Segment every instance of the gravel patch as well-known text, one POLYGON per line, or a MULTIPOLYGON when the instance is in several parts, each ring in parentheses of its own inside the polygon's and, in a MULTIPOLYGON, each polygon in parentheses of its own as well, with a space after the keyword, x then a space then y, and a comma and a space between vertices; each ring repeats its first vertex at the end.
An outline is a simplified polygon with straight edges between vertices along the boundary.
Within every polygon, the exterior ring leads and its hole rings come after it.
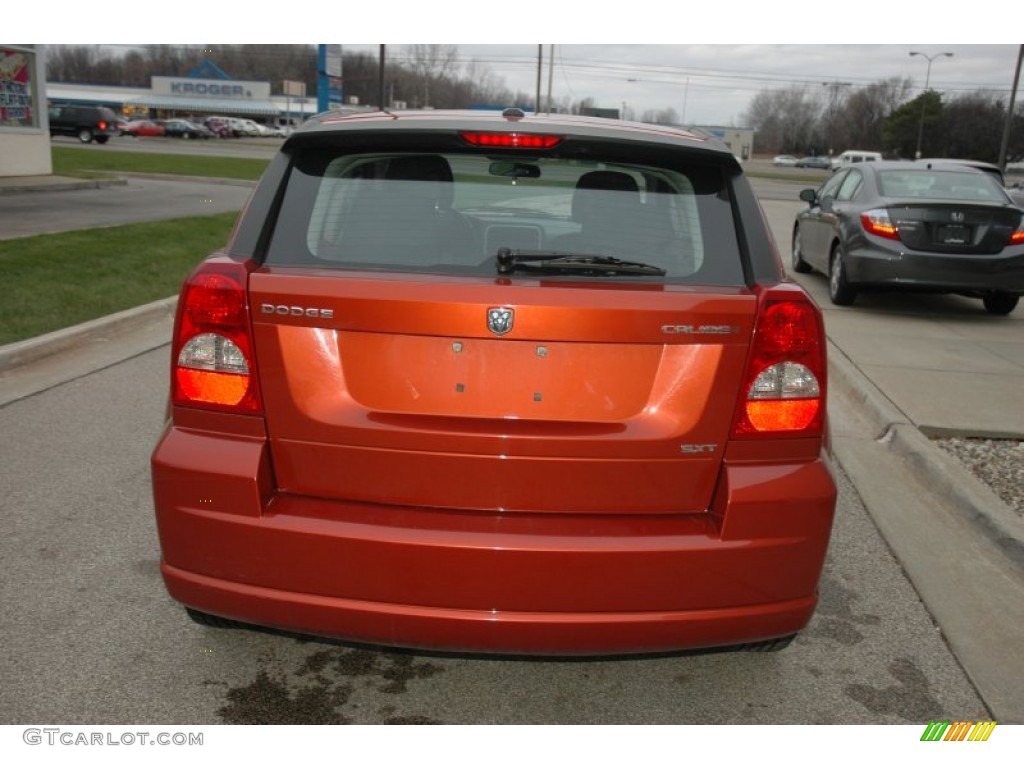
POLYGON ((1019 516, 1024 520, 1024 441, 1008 439, 949 438, 934 440, 935 444, 956 458, 989 487, 1019 516))

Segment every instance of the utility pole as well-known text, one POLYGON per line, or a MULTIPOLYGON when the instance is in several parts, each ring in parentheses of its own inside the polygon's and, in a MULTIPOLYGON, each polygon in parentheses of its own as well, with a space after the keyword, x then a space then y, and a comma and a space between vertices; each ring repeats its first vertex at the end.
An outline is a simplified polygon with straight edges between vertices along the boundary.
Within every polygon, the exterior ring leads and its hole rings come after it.
POLYGON ((539 113, 541 110, 541 88, 543 64, 543 44, 538 44, 537 75, 535 109, 535 113, 539 113))
POLYGON ((908 54, 912 57, 915 56, 920 56, 924 58, 928 61, 925 86, 922 96, 921 112, 915 159, 920 159, 922 155, 922 141, 927 99, 926 95, 929 89, 931 65, 934 59, 941 57, 953 57, 953 52, 942 52, 929 56, 921 52, 913 51, 908 54))
POLYGON ((552 111, 552 92, 553 70, 554 48, 554 44, 549 44, 548 76, 547 93, 546 106, 546 112, 549 113, 552 111))
POLYGON ((1006 157, 1008 149, 1009 139, 1012 127, 1015 104, 1015 98, 1019 83, 1022 64, 1024 61, 1024 45, 1020 45, 1019 51, 1012 89, 1010 95, 1009 102, 998 161, 1001 171, 1005 173, 1006 167, 1006 157))
POLYGON ((827 125, 827 134, 828 154, 830 158, 834 155, 833 140, 833 127, 835 116, 836 103, 838 99, 838 95, 841 88, 853 86, 851 82, 844 82, 835 81, 831 82, 823 82, 822 86, 830 90, 829 107, 827 125))
POLYGON ((380 110, 384 111, 386 107, 384 86, 385 82, 385 44, 379 44, 379 66, 378 89, 378 105, 380 110))
POLYGON ((679 123, 685 127, 686 123, 686 115, 688 98, 688 94, 690 78, 686 77, 685 81, 681 117, 679 123))

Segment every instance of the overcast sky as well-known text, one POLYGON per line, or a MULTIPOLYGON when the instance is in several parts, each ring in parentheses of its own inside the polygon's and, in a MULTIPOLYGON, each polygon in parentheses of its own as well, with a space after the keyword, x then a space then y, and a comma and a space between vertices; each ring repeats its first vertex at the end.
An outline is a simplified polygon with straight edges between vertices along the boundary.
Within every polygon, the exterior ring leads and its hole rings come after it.
MULTIPOLYGON (((447 0, 413 3, 397 0, 252 4, 135 5, 87 16, 69 0, 50 0, 47 4, 21 5, 17 36, 43 43, 189 43, 331 42, 376 53, 382 40, 397 56, 406 42, 458 43, 461 61, 480 60, 513 91, 537 92, 537 43, 516 42, 541 38, 556 43, 552 87, 554 99, 594 97, 598 106, 642 111, 672 107, 692 124, 739 124, 752 98, 761 90, 799 85, 824 90, 824 83, 850 83, 853 88, 889 77, 908 77, 922 89, 929 62, 909 51, 932 55, 949 51, 955 55, 933 60, 930 86, 948 94, 985 88, 1010 94, 1024 20, 1019 3, 990 0, 948 5, 868 0, 852 4, 826 4, 794 0, 729 0, 723 3, 670 3, 659 0, 527 0, 501 4, 447 0), (345 41, 377 39, 378 43, 357 44, 345 41)), ((548 69, 542 71, 542 94, 547 93, 548 69)), ((1018 103, 1024 100, 1024 88, 1018 88, 1018 103)))
MULTIPOLYGON (((1019 45, 948 45, 928 43, 822 45, 696 45, 660 44, 602 45, 556 44, 552 60, 549 45, 543 45, 542 95, 546 95, 550 76, 553 99, 594 97, 598 106, 621 109, 624 104, 638 116, 645 110, 673 108, 688 121, 697 124, 740 124, 752 98, 763 90, 797 86, 826 91, 838 83, 840 88, 857 88, 888 77, 911 78, 916 90, 924 87, 928 66, 927 58, 909 55, 913 50, 930 56, 950 52, 954 57, 939 56, 932 61, 930 87, 952 95, 964 91, 995 89, 1008 98, 1018 55, 1019 45)), ((460 62, 478 60, 513 90, 536 94, 538 45, 494 45, 460 44, 460 62)), ((380 45, 344 45, 347 50, 365 50, 376 56, 380 45)), ((402 58, 402 45, 387 46, 388 55, 402 58)))

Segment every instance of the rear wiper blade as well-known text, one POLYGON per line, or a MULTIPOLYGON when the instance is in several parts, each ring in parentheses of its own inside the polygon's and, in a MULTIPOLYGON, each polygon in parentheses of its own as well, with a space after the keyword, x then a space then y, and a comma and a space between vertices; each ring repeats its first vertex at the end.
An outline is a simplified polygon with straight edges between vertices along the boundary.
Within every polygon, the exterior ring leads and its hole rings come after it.
POLYGON ((614 257, 586 254, 579 254, 551 251, 512 250, 504 247, 498 250, 496 256, 498 274, 509 274, 515 271, 556 272, 609 275, 622 274, 665 275, 666 269, 645 263, 625 261, 614 257))

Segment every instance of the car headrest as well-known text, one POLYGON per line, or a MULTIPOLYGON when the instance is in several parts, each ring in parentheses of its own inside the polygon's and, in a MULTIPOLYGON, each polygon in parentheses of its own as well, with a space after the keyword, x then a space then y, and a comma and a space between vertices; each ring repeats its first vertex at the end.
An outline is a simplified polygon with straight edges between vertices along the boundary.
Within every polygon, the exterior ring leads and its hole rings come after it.
MULTIPOLYGON (((611 196, 595 195, 594 192, 614 192, 635 193, 639 192, 638 186, 634 178, 628 174, 616 171, 592 171, 584 174, 578 179, 572 202, 572 217, 578 220, 591 215, 599 215, 602 208, 606 208, 615 200, 611 196)), ((634 200, 633 194, 626 198, 618 198, 624 202, 634 200)))
POLYGON ((396 157, 389 160, 384 178, 393 181, 406 181, 439 182, 435 184, 423 185, 423 189, 416 192, 416 196, 428 198, 441 208, 449 208, 454 198, 453 175, 450 166, 446 159, 438 155, 410 155, 396 157))

